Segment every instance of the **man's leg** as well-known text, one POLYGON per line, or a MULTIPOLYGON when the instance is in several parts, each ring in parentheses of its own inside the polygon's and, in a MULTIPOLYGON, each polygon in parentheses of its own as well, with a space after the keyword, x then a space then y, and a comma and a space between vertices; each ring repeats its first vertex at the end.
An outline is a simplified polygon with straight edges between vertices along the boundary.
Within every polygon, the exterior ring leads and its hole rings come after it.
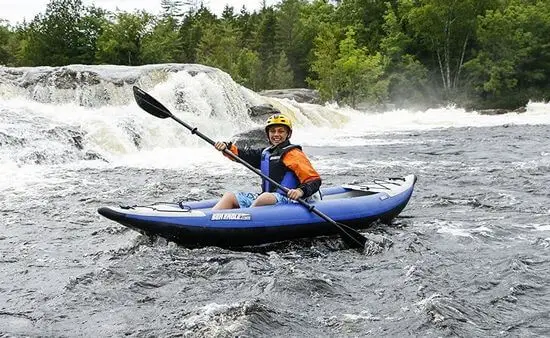
POLYGON ((272 205, 277 203, 277 200, 274 194, 265 192, 260 195, 259 195, 257 199, 253 202, 252 207, 259 206, 272 205))
POLYGON ((236 197, 234 193, 230 192, 226 192, 223 196, 212 209, 213 210, 234 209, 239 208, 239 205, 236 197))

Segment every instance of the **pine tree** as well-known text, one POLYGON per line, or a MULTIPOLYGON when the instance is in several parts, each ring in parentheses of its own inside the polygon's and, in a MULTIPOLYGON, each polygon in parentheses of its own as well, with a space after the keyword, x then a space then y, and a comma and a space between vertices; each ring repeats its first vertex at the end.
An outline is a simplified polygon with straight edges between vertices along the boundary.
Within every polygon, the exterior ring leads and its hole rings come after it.
POLYGON ((163 11, 162 16, 164 18, 172 18, 179 22, 183 18, 185 11, 184 6, 194 6, 194 1, 170 0, 161 0, 161 7, 163 11))

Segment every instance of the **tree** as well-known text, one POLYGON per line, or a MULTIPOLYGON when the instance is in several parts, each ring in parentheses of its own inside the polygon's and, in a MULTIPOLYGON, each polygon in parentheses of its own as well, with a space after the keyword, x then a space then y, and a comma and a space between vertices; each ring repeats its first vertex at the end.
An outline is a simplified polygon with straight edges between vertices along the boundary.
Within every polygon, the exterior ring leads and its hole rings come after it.
MULTIPOLYGON (((277 43, 276 32, 278 29, 276 16, 273 7, 262 8, 260 15, 260 22, 257 28, 256 41, 256 49, 259 54, 263 69, 267 70, 277 61, 276 58, 280 49, 278 48, 277 43)), ((263 77, 267 79, 267 76, 263 77)), ((263 87, 268 84, 264 84, 263 87)))
POLYGON ((311 71, 316 78, 307 78, 308 83, 313 86, 319 91, 320 97, 324 100, 334 101, 337 99, 338 89, 338 74, 334 66, 335 63, 338 58, 338 40, 332 28, 328 25, 324 25, 315 39, 313 51, 313 61, 311 65, 311 71))
POLYGON ((356 32, 356 39, 358 44, 366 47, 370 50, 378 50, 380 42, 384 35, 383 27, 384 19, 384 15, 387 10, 387 6, 386 1, 358 0, 342 0, 337 9, 337 20, 342 27, 352 27, 356 32))
POLYGON ((226 22, 228 22, 232 24, 235 24, 235 20, 234 7, 227 5, 225 5, 221 15, 221 19, 226 22))
POLYGON ((79 58, 78 63, 87 64, 91 64, 95 63, 95 55, 97 47, 97 43, 99 36, 103 33, 103 29, 108 23, 106 16, 107 14, 105 10, 92 6, 86 8, 84 14, 81 18, 79 24, 79 33, 78 48, 81 52, 79 58))
POLYGON ((192 1, 172 0, 161 0, 162 18, 165 19, 171 18, 177 22, 184 16, 184 6, 192 5, 192 1))
POLYGON ((82 0, 52 0, 47 6, 45 14, 38 14, 25 30, 25 40, 22 44, 21 56, 23 64, 30 65, 64 65, 72 63, 86 63, 92 61, 96 46, 96 39, 101 28, 104 12, 95 8, 82 6, 82 0))
POLYGON ((144 37, 148 34, 153 17, 148 13, 141 11, 133 14, 121 12, 117 14, 115 22, 107 25, 97 42, 96 60, 100 63, 127 65, 138 65, 142 64, 142 46, 144 37))
POLYGON ((407 18, 415 38, 419 40, 427 51, 434 55, 441 78, 442 89, 446 95, 453 95, 453 91, 458 87, 461 74, 469 47, 475 35, 476 21, 479 15, 483 15, 487 9, 497 6, 499 0, 425 0, 414 6, 407 14, 407 18))
POLYGON ((261 68, 261 64, 258 53, 247 48, 245 48, 240 51, 239 55, 236 69, 236 73, 233 77, 233 79, 244 86, 253 90, 256 91, 263 89, 260 86, 262 82, 261 78, 262 76, 261 68))
POLYGON ((266 89, 292 88, 294 83, 294 78, 292 70, 289 64, 289 61, 284 51, 281 51, 277 63, 270 67, 268 74, 268 86, 266 89))
POLYGON ((231 75, 236 74, 236 66, 238 62, 240 52, 238 31, 230 24, 225 22, 222 22, 204 29, 202 37, 197 50, 197 62, 221 69, 231 75))
POLYGON ((183 52, 182 43, 178 31, 177 23, 175 19, 171 17, 167 18, 156 22, 156 23, 152 31, 144 35, 142 44, 141 55, 141 61, 146 64, 151 63, 163 63, 176 62, 183 52))
MULTIPOLYGON (((276 37, 285 56, 288 60, 291 70, 296 81, 293 85, 300 87, 304 85, 308 67, 307 62, 307 58, 312 46, 311 40, 307 40, 303 23, 301 19, 305 8, 308 2, 304 0, 284 0, 278 5, 277 20, 277 28, 276 37)), ((280 62, 281 53, 278 62, 280 62)))
MULTIPOLYGON (((326 0, 315 0, 303 8, 300 18, 301 24, 303 31, 302 35, 304 52, 307 50, 306 59, 302 61, 306 70, 304 75, 306 83, 311 85, 313 81, 317 79, 317 76, 313 69, 312 65, 315 60, 315 56, 314 52, 315 46, 315 41, 318 35, 330 26, 336 35, 340 30, 339 26, 335 21, 335 7, 327 2, 326 0)), ((300 81, 300 76, 299 72, 296 72, 297 81, 300 81)))
POLYGON ((403 17, 399 14, 409 10, 399 6, 391 7, 384 17, 384 23, 383 28, 385 33, 380 45, 380 50, 386 58, 385 69, 386 78, 388 82, 388 96, 390 101, 402 106, 409 106, 413 104, 423 103, 428 101, 425 95, 428 79, 428 69, 420 62, 416 56, 408 53, 414 52, 413 44, 414 40, 405 32, 406 24, 403 17))
POLYGON ((387 94, 387 82, 382 79, 384 73, 383 68, 383 59, 380 53, 369 55, 368 50, 364 47, 358 47, 355 38, 355 31, 350 27, 346 33, 346 38, 339 43, 339 58, 335 61, 334 65, 338 74, 338 89, 341 100, 349 103, 352 107, 356 107, 359 102, 379 103, 385 101, 387 94))
POLYGON ((13 61, 13 54, 9 51, 9 46, 11 38, 14 33, 11 30, 8 25, 4 25, 2 21, 0 21, 0 65, 10 65, 13 61))
POLYGON ((501 10, 488 11, 486 15, 479 20, 478 30, 479 50, 477 56, 466 64, 470 80, 476 93, 485 99, 489 99, 506 108, 514 108, 524 104, 530 99, 548 99, 550 95, 550 45, 548 38, 550 34, 550 3, 543 1, 538 1, 531 4, 520 1, 512 1, 509 6, 501 10))
POLYGON ((183 54, 181 58, 181 62, 193 63, 197 62, 197 49, 202 38, 203 31, 209 27, 216 24, 219 21, 214 14, 210 12, 207 8, 201 5, 201 7, 196 11, 190 10, 180 26, 179 32, 179 36, 182 44, 183 54))

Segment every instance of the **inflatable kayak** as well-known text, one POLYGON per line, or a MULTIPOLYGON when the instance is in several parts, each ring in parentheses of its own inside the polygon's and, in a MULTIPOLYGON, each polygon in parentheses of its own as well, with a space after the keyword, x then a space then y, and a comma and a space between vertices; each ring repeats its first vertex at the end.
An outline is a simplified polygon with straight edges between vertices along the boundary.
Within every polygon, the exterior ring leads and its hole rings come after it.
MULTIPOLYGON (((310 211, 299 203, 215 211, 211 210, 218 199, 204 201, 171 203, 162 202, 144 206, 130 206, 104 207, 97 209, 100 215, 148 235, 159 236, 183 245, 202 246, 237 247, 269 243, 300 238, 337 234, 335 227, 310 211)), ((379 220, 387 224, 402 211, 410 199, 416 180, 414 174, 401 178, 377 179, 366 185, 345 185, 321 189, 322 199, 311 203, 315 208, 336 221, 357 229, 367 227, 371 222, 379 220)))

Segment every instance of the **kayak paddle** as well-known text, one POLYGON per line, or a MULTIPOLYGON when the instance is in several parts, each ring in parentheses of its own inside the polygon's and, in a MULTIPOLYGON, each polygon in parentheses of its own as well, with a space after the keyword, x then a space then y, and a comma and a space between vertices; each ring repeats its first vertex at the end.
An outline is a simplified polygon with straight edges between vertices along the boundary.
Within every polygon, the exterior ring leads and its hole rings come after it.
MULTIPOLYGON (((213 146, 216 145, 214 141, 193 127, 173 115, 170 111, 154 98, 138 87, 134 85, 133 90, 135 99, 138 106, 152 115, 162 119, 171 118, 191 131, 192 134, 195 134, 213 146)), ((301 198, 296 200, 311 212, 315 214, 336 227, 344 242, 349 246, 363 251, 367 238, 354 229, 344 224, 335 221, 301 198)), ((275 186, 286 193, 290 190, 269 177, 265 175, 260 171, 227 149, 222 152, 236 161, 242 164, 259 176, 268 181, 275 186)))

